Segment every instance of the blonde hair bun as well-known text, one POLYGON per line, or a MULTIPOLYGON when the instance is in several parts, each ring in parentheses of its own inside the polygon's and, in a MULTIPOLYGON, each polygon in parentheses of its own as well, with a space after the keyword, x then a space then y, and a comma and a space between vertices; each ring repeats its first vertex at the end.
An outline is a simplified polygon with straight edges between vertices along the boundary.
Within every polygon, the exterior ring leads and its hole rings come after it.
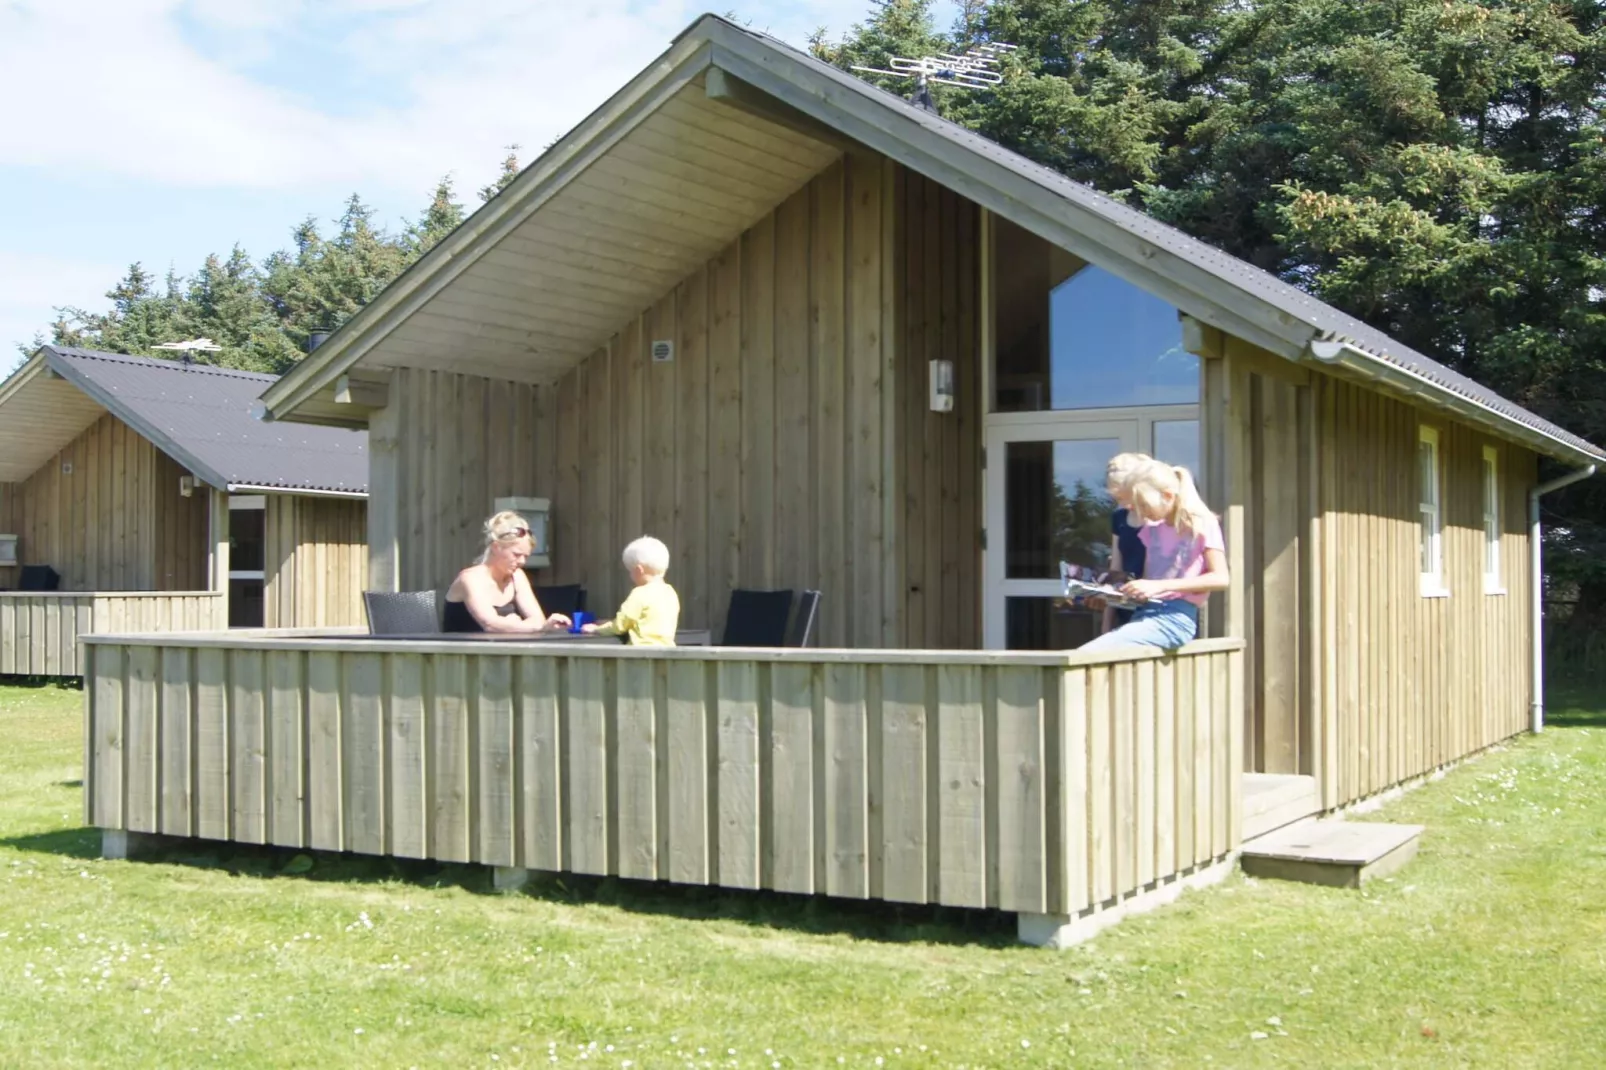
POLYGON ((479 558, 480 565, 486 563, 491 549, 498 544, 513 541, 520 538, 529 538, 529 522, 521 515, 512 511, 502 511, 487 519, 483 527, 484 548, 479 558), (521 530, 523 534, 514 534, 521 530))

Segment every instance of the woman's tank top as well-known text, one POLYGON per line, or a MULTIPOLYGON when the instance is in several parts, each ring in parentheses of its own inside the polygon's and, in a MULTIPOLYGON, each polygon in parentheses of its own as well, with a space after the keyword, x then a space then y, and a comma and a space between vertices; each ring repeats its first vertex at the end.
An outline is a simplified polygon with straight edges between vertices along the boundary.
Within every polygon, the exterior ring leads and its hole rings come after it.
MULTIPOLYGON (((481 632, 485 630, 470 612, 465 602, 448 600, 445 604, 443 626, 444 632, 481 632)), ((519 612, 515 599, 496 607, 499 616, 518 616, 519 612)))

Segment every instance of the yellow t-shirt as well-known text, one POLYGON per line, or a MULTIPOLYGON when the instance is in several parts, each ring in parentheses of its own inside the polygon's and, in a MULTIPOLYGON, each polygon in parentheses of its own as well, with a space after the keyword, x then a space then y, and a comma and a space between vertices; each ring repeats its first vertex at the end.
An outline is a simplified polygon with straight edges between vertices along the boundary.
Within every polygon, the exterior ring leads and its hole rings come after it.
POLYGON ((680 608, 678 596, 673 587, 660 579, 635 587, 620 608, 614 620, 600 625, 595 634, 602 635, 626 635, 631 645, 662 646, 674 646, 680 608))

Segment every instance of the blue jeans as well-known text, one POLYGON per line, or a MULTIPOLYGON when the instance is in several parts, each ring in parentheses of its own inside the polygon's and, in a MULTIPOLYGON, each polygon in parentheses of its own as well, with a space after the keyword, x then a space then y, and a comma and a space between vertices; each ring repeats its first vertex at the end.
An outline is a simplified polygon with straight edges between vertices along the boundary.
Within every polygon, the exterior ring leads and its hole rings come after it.
POLYGON ((1079 653, 1135 646, 1150 646, 1168 649, 1175 649, 1194 639, 1198 631, 1198 607, 1183 599, 1173 599, 1139 606, 1129 622, 1079 647, 1079 653))

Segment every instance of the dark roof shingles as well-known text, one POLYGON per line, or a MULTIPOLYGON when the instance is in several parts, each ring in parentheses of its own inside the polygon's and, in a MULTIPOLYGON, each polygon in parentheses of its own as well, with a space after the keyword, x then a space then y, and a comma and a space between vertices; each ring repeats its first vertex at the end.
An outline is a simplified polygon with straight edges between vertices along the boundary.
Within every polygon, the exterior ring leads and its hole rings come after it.
POLYGON ((361 431, 287 422, 263 422, 251 416, 252 405, 276 376, 179 361, 122 355, 58 346, 46 346, 98 389, 232 484, 300 491, 366 493, 368 485, 367 434, 361 431))

